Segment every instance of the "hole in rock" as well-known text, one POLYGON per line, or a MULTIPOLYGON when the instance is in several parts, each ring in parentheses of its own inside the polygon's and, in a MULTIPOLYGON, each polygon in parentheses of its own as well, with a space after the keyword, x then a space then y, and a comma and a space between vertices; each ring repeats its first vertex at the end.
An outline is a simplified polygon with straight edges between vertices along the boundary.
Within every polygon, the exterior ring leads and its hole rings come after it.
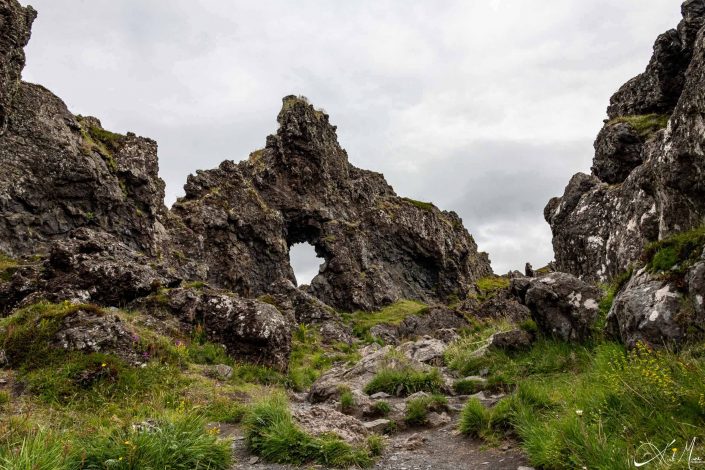
POLYGON ((320 265, 322 264, 322 258, 317 257, 314 247, 308 243, 298 243, 290 246, 289 256, 290 264, 293 268, 297 283, 297 285, 310 284, 311 280, 318 274, 320 265))

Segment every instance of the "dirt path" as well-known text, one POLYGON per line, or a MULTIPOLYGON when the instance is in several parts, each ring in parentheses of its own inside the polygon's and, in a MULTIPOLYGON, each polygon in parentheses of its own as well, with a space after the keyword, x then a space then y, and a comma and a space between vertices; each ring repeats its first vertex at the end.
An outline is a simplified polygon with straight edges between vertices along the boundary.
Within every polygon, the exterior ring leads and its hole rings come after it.
MULTIPOLYGON (((523 466, 528 466, 527 460, 515 443, 507 442, 496 448, 487 447, 483 442, 458 435, 455 429, 455 422, 440 428, 406 431, 392 436, 384 453, 373 468, 377 470, 472 470, 477 469, 500 470, 516 470, 523 466)), ((235 438, 233 447, 236 464, 231 468, 235 470, 287 470, 297 468, 290 466, 265 463, 248 453, 239 430, 233 430, 235 438)), ((302 468, 313 468, 322 469, 326 467, 315 465, 308 465, 302 468)))

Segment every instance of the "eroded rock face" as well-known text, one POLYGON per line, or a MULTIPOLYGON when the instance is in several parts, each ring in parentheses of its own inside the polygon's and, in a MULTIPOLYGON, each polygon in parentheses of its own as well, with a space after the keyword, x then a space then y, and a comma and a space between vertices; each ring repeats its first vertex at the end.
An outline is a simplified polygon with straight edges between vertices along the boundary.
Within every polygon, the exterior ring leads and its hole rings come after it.
MULTIPOLYGON (((531 311, 532 315, 540 330, 547 335, 556 337, 564 341, 583 342, 591 337, 599 309, 599 302, 602 294, 599 289, 567 273, 556 272, 537 278, 531 278, 522 296, 522 300, 531 311)), ((523 289, 516 289, 519 293, 523 289)))
POLYGON ((705 0, 689 0, 682 5, 683 19, 677 28, 660 36, 656 42, 652 59, 644 73, 628 82, 612 98, 608 112, 609 118, 657 113, 669 116, 668 127, 641 137, 629 123, 608 121, 598 137, 592 175, 578 174, 571 179, 562 197, 552 199, 545 208, 544 214, 552 229, 557 269, 594 281, 606 281, 636 263, 646 244, 677 232, 699 226, 705 218, 705 152, 705 137, 703 116, 705 109, 705 41, 702 28, 705 18, 705 0))
POLYGON ((167 290, 156 296, 139 302, 138 306, 149 311, 165 310, 181 319, 185 323, 191 325, 202 325, 208 340, 225 345, 228 354, 235 358, 246 360, 284 371, 288 368, 288 359, 291 348, 291 330, 294 319, 286 317, 273 306, 256 300, 239 298, 232 293, 205 288, 184 287, 167 290))
POLYGON ((0 137, 4 132, 7 126, 7 113, 20 84, 21 72, 25 64, 24 48, 30 39, 31 31, 31 26, 38 13, 31 7, 22 7, 16 1, 6 0, 0 0, 0 137))
POLYGON ((269 293, 272 284, 284 279, 295 281, 288 257, 289 246, 302 242, 311 243, 324 262, 320 272, 312 281, 309 292, 329 305, 345 310, 372 309, 402 298, 429 300, 453 296, 464 297, 473 280, 491 272, 486 254, 477 252, 475 243, 455 213, 441 211, 433 206, 398 197, 380 174, 358 169, 349 163, 345 152, 337 143, 336 128, 329 123, 328 115, 315 109, 303 99, 291 96, 285 98, 278 120, 280 127, 276 134, 268 137, 265 148, 251 154, 250 159, 237 164, 226 160, 216 170, 200 171, 190 177, 185 187, 186 195, 173 206, 172 213, 177 221, 171 228, 177 248, 185 255, 182 267, 187 277, 200 277, 215 285, 249 296, 269 293))
POLYGON ((636 273, 616 297, 607 318, 606 332, 614 338, 620 340, 629 347, 633 347, 639 342, 655 347, 678 347, 688 341, 700 339, 704 336, 705 312, 704 304, 705 290, 705 258, 690 268, 682 280, 670 278, 661 274, 651 274, 645 268, 636 273))

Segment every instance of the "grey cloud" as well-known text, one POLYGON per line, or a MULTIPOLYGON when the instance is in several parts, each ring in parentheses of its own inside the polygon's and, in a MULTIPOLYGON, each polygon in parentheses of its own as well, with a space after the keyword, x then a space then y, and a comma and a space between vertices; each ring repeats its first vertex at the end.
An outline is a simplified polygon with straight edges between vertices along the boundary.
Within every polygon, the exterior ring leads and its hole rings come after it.
MULTIPOLYGON (((646 66, 655 36, 678 23, 679 3, 660 0, 518 0, 423 2, 362 0, 354 2, 264 0, 260 1, 178 0, 32 0, 40 14, 27 53, 26 79, 43 84, 63 98, 74 112, 98 116, 107 128, 150 136, 159 142, 161 174, 166 181, 169 205, 180 194, 187 175, 197 169, 213 167, 225 158, 239 160, 264 144, 266 135, 274 131, 281 97, 291 93, 307 95, 315 105, 326 109, 339 129, 340 140, 355 165, 382 172, 398 192, 459 213, 482 249, 490 252, 496 272, 522 266, 527 259, 538 266, 552 257, 549 231, 541 211, 549 196, 560 194, 573 172, 589 170, 592 140, 600 127, 611 92, 646 66)), ((309 260, 306 277, 317 266, 309 260)))

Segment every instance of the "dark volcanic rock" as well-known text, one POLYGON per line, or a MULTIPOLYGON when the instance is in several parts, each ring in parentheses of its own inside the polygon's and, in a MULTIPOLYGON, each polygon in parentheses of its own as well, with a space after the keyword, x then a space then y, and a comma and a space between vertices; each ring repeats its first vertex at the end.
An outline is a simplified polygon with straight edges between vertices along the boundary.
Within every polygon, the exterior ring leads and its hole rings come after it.
POLYGON ((21 72, 25 64, 24 46, 28 43, 31 33, 31 26, 38 13, 31 7, 22 8, 18 2, 11 0, 0 0, 0 137, 4 132, 7 125, 7 116, 9 108, 20 84, 21 72))
POLYGON ((557 272, 531 279, 523 299, 526 305, 531 311, 533 317, 541 331, 548 335, 553 336, 565 341, 574 341, 581 342, 589 339, 592 334, 598 312, 599 301, 602 295, 599 289, 569 274, 557 272))
POLYGON ((608 123, 598 137, 592 176, 577 174, 571 179, 562 197, 552 199, 546 207, 544 214, 552 229, 557 269, 586 279, 604 281, 619 274, 637 262, 646 244, 677 232, 699 226, 705 218, 705 136, 702 116, 705 112, 705 40, 702 27, 705 17, 705 0, 688 0, 682 7, 684 18, 676 30, 669 31, 658 39, 652 60, 645 73, 627 83, 612 99, 608 112, 610 116, 658 113, 671 115, 667 128, 648 135, 641 146, 627 124, 608 123))
POLYGON ((600 180, 610 184, 615 184, 624 181, 631 171, 642 163, 642 155, 643 141, 630 123, 619 123, 608 124, 600 131, 594 145, 595 149, 595 154, 592 171, 600 180))
POLYGON ((344 310, 371 309, 404 298, 431 300, 455 296, 463 298, 474 280, 491 272, 486 255, 478 252, 475 243, 455 213, 441 211, 431 205, 398 197, 380 174, 358 169, 349 163, 345 152, 337 143, 336 128, 329 123, 328 116, 299 97, 285 97, 278 119, 280 126, 276 134, 268 137, 265 149, 251 153, 249 160, 236 164, 227 160, 216 169, 190 176, 185 187, 186 195, 174 205, 172 231, 175 249, 184 255, 181 265, 186 277, 200 277, 212 284, 248 296, 260 295, 271 291, 272 284, 284 279, 295 281, 288 257, 289 247, 295 243, 310 242, 324 262, 319 274, 312 281, 309 292, 328 304, 344 310))
POLYGON ((201 325, 210 341, 223 344, 232 357, 284 370, 288 368, 288 359, 291 348, 291 332, 292 318, 287 318, 272 305, 252 299, 243 299, 227 292, 210 289, 177 288, 168 290, 154 297, 142 300, 136 306, 154 312, 166 310, 191 326, 201 325))
POLYGON ((465 316, 461 313, 455 310, 442 306, 432 306, 424 314, 408 316, 397 325, 382 324, 376 325, 370 329, 370 335, 375 338, 381 339, 388 344, 397 344, 403 339, 414 338, 424 336, 429 336, 435 338, 444 339, 449 336, 449 330, 454 330, 468 326, 469 324, 465 316))
POLYGON ((163 203, 165 185, 159 177, 155 142, 129 133, 124 136, 103 130, 98 119, 74 116, 60 99, 41 86, 21 82, 20 77, 24 62, 23 49, 30 37, 30 27, 37 13, 30 7, 22 8, 16 0, 0 0, 0 250, 12 256, 24 256, 45 252, 53 239, 62 238, 73 229, 86 226, 110 232, 122 242, 155 256, 166 233, 162 225, 166 210, 163 203))

